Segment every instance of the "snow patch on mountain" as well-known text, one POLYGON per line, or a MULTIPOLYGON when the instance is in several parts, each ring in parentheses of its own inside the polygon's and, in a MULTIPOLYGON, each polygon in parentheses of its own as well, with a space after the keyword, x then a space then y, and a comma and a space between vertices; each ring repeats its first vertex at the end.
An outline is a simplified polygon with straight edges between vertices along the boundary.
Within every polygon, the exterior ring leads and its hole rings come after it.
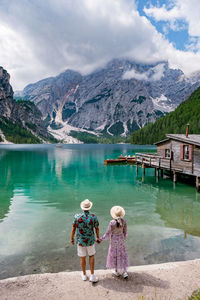
POLYGON ((172 101, 165 96, 166 95, 161 94, 159 97, 155 98, 151 98, 154 106, 154 109, 159 110, 163 112, 168 112, 166 113, 173 111, 176 107, 175 105, 170 102, 172 101))

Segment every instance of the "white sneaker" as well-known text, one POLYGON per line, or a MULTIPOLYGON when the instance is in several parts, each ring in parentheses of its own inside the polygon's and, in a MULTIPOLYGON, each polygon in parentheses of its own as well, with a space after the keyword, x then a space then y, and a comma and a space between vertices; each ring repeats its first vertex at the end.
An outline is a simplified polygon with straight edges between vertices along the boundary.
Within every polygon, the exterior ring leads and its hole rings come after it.
POLYGON ((127 272, 124 272, 123 274, 123 278, 126 279, 128 279, 128 275, 127 272))
POLYGON ((117 277, 121 276, 120 275, 120 273, 116 271, 113 271, 112 274, 117 277))
POLYGON ((97 278, 95 274, 91 274, 90 277, 89 281, 94 283, 98 282, 98 276, 97 278))
POLYGON ((87 279, 87 275, 85 273, 84 275, 82 271, 81 276, 83 281, 86 281, 87 279))

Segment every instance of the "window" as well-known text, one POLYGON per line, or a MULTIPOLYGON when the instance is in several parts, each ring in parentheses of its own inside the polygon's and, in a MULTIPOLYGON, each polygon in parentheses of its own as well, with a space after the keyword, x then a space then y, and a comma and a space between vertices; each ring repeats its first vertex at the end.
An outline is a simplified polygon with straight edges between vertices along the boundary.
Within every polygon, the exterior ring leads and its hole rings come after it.
POLYGON ((192 161, 193 153, 193 146, 191 145, 187 145, 181 144, 180 146, 180 150, 181 160, 192 161))
POLYGON ((170 149, 165 149, 165 158, 170 158, 170 149))
POLYGON ((184 145, 183 148, 183 159, 185 160, 189 160, 189 145, 184 145))

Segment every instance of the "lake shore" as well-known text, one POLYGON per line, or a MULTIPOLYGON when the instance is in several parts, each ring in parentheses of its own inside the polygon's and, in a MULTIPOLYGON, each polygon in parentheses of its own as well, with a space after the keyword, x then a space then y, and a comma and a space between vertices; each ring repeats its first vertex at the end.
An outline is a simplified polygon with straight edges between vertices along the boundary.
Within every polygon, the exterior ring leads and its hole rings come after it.
POLYGON ((128 271, 129 275, 129 280, 124 280, 121 276, 118 278, 114 277, 109 270, 97 270, 96 274, 99 278, 98 284, 91 284, 89 281, 83 282, 80 276, 80 272, 70 272, 50 273, 29 275, 1 280, 0 282, 1 300, 19 300, 27 299, 32 300, 41 299, 45 300, 54 299, 64 300, 69 299, 93 299, 97 300, 102 299, 140 299, 143 295, 147 299, 171 299, 187 299, 196 290, 200 288, 200 259, 189 261, 173 262, 161 264, 129 267, 128 271))

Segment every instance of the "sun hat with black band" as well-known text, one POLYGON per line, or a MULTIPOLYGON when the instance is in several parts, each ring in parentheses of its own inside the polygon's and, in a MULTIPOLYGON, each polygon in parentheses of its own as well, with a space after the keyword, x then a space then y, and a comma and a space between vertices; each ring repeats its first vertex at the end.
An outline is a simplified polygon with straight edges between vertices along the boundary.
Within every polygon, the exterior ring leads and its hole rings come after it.
POLYGON ((91 208, 93 204, 92 202, 87 199, 85 199, 85 200, 81 202, 80 206, 82 210, 87 211, 89 211, 91 208))

